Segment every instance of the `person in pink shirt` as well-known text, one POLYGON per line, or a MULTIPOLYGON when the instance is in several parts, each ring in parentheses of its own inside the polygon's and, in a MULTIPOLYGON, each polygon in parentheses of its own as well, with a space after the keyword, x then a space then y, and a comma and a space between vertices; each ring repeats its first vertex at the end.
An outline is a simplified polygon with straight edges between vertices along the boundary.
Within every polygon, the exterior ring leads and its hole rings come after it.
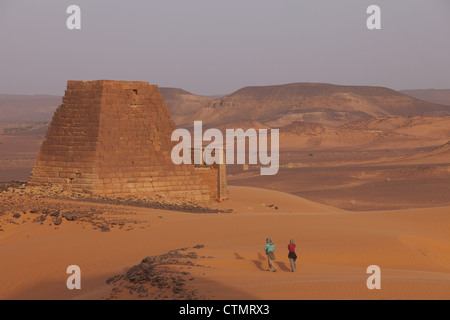
POLYGON ((296 266, 296 262, 297 256, 295 252, 296 245, 295 244, 293 239, 290 239, 290 242, 288 246, 289 253, 288 256, 290 263, 292 273, 293 272, 295 271, 296 266))

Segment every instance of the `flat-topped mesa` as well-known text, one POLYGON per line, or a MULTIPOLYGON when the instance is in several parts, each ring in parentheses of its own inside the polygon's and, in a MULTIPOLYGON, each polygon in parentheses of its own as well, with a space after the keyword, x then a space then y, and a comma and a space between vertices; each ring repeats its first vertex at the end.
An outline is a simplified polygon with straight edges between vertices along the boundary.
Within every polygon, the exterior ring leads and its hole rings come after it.
POLYGON ((87 193, 106 196, 153 196, 163 193, 165 197, 201 201, 226 198, 226 184, 224 168, 218 165, 208 167, 196 168, 192 165, 174 165, 171 159, 171 151, 176 142, 171 142, 171 134, 176 128, 175 124, 170 118, 170 113, 157 86, 142 82, 99 80, 101 81, 69 81, 62 104, 57 109, 48 130, 29 180, 29 185, 55 185, 74 192, 87 193))

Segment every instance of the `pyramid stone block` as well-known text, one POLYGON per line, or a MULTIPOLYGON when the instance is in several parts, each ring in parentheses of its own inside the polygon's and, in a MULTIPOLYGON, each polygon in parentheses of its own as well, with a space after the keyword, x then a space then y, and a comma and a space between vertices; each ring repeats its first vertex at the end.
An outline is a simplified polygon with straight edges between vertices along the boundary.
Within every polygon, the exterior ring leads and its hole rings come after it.
MULTIPOLYGON (((172 132, 177 128, 170 118, 170 113, 160 92, 156 85, 150 85, 146 82, 134 82, 101 80, 99 81, 69 81, 62 104, 57 109, 48 130, 29 180, 29 185, 57 185, 72 191, 107 196, 152 196, 162 193, 167 197, 207 201, 213 198, 215 194, 219 194, 213 185, 207 181, 203 182, 204 176, 197 174, 193 165, 173 165, 170 154, 175 143, 170 140, 172 132)), ((212 174, 217 174, 219 170, 212 170, 212 174)), ((205 177, 209 182, 212 177, 205 177)))

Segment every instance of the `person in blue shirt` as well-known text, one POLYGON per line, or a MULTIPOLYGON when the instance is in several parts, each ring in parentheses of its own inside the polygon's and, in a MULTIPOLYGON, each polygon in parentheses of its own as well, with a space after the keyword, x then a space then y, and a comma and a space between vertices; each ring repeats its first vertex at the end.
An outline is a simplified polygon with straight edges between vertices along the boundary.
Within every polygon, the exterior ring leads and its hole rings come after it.
POLYGON ((275 261, 275 257, 274 252, 275 246, 270 238, 267 238, 266 240, 265 251, 268 258, 268 270, 266 271, 271 271, 272 268, 274 273, 277 271, 277 268, 274 262, 275 261))

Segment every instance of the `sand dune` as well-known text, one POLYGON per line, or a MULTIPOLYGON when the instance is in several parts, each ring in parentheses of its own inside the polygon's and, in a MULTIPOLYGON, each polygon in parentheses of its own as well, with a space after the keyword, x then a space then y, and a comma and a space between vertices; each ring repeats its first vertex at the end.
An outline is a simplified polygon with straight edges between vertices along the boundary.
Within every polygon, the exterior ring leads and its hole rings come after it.
POLYGON ((447 142, 450 137, 450 117, 377 117, 373 118, 349 122, 336 128, 309 122, 295 122, 280 129, 283 136, 281 139, 281 147, 288 149, 298 149, 303 147, 326 148, 332 148, 349 146, 356 147, 364 147, 367 149, 383 148, 381 149, 402 148, 407 144, 409 148, 430 147, 447 142))
POLYGON ((438 146, 426 152, 427 155, 429 156, 438 157, 442 157, 440 156, 446 157, 450 156, 450 141, 440 146, 438 146))
MULTIPOLYGON (((187 272, 186 288, 197 292, 199 297, 217 299, 302 299, 327 298, 408 299, 450 299, 450 233, 449 208, 437 208, 364 213, 351 213, 318 204, 290 195, 255 188, 231 187, 230 201, 215 204, 221 208, 234 208, 234 213, 212 214, 197 214, 140 208, 83 203, 83 206, 94 206, 106 212, 104 217, 108 219, 121 217, 129 219, 133 230, 117 229, 104 233, 83 223, 65 221, 56 229, 48 220, 43 224, 28 222, 16 224, 6 221, 14 221, 7 212, 2 214, 0 239, 1 298, 76 299, 101 299, 110 297, 112 287, 104 282, 115 274, 122 274, 146 256, 159 255, 171 250, 203 244, 205 248, 194 250, 199 256, 195 266, 175 265, 166 268, 187 272), (65 270, 71 263, 82 267, 82 291, 70 291, 65 288, 66 275, 65 270), (275 241, 278 270, 276 274, 265 271, 264 239, 269 236, 275 241), (374 263, 382 268, 382 291, 371 291, 366 288, 366 268, 374 263), (299 257, 297 273, 290 272, 286 246, 290 238, 295 238, 299 257), (273 203, 278 209, 265 205, 273 203)), ((118 298, 135 299, 139 296, 122 289, 118 298)), ((165 292, 166 298, 176 298, 178 294, 165 292)))

